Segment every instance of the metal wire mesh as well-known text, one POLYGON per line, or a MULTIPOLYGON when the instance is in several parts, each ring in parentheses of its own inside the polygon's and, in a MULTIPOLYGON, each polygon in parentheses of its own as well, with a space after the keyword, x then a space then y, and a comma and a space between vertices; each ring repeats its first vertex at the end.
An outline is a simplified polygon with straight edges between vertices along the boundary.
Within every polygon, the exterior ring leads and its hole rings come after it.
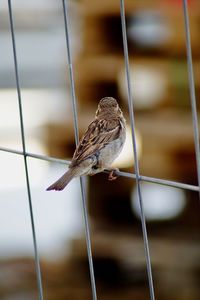
MULTIPOLYGON (((153 300, 155 299, 151 266, 150 253, 148 243, 148 238, 145 219, 140 182, 144 181, 193 191, 200 192, 200 186, 198 186, 167 180, 140 175, 136 141, 135 134, 135 129, 134 110, 131 91, 128 50, 125 19, 124 0, 120 0, 120 6, 122 29, 125 65, 127 84, 129 112, 131 125, 133 146, 135 165, 135 174, 131 173, 118 171, 116 175, 136 180, 137 191, 141 212, 141 219, 145 252, 146 258, 148 279, 149 283, 150 299, 153 300)), ((20 82, 18 68, 17 53, 15 39, 15 34, 12 10, 11 0, 8 0, 8 9, 12 42, 16 84, 17 93, 18 97, 19 115, 21 130, 21 138, 23 151, 19 151, 15 149, 0 147, 0 151, 2 151, 23 156, 26 178, 27 191, 29 206, 33 240, 35 265, 38 289, 38 299, 43 299, 42 279, 37 244, 37 239, 34 222, 34 215, 32 205, 30 184, 29 181, 29 175, 27 163, 27 157, 30 157, 51 162, 57 162, 68 165, 71 162, 64 160, 48 156, 26 152, 26 143, 24 131, 23 113, 22 104, 20 82)), ((183 0, 183 6, 186 40, 188 75, 191 103, 196 159, 198 178, 198 184, 200 184, 200 159, 199 136, 197 112, 193 71, 192 53, 191 48, 189 21, 188 13, 187 0, 183 0)), ((69 30, 67 4, 67 0, 62 0, 65 32, 66 42, 67 56, 71 89, 72 108, 74 120, 74 124, 75 140, 77 145, 79 139, 78 134, 78 122, 76 102, 75 87, 72 62, 71 58, 69 30)), ((86 202, 86 196, 83 178, 80 179, 81 189, 81 193, 85 226, 85 231, 87 247, 87 252, 89 264, 92 293, 93 300, 97 299, 92 253, 88 216, 86 202)))

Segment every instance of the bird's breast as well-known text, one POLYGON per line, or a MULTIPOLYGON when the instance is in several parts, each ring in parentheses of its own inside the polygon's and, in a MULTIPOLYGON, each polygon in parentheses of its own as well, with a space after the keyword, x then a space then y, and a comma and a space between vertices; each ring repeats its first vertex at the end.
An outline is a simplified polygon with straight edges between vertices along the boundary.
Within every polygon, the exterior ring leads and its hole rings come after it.
POLYGON ((103 169, 105 169, 109 167, 116 158, 117 158, 121 151, 123 147, 125 140, 125 134, 121 134, 119 138, 111 142, 104 146, 104 147, 99 153, 98 161, 98 165, 103 169))

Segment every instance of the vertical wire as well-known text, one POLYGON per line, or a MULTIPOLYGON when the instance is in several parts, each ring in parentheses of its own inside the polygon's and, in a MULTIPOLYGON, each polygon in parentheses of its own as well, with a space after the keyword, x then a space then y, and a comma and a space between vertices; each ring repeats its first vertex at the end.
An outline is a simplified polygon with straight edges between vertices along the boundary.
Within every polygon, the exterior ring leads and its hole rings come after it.
MULTIPOLYGON (((66 43, 67 53, 69 72, 71 91, 71 96, 73 112, 73 117, 75 136, 75 138, 76 146, 79 142, 78 125, 77 109, 76 102, 75 88, 73 70, 71 55, 69 36, 69 26, 68 22, 67 5, 67 0, 62 0, 63 4, 64 23, 65 27, 65 31, 66 43)), ((96 286, 94 272, 92 253, 91 242, 89 224, 88 219, 88 215, 86 201, 86 196, 85 185, 82 177, 81 176, 80 181, 82 199, 83 211, 85 227, 85 233, 86 239, 87 251, 89 266, 91 284, 93 300, 97 300, 96 286)))
POLYGON ((71 90, 70 88, 71 93, 73 117, 74 124, 75 140, 76 145, 78 145, 79 139, 78 122, 77 111, 76 96, 75 91, 75 87, 74 78, 72 61, 70 48, 69 33, 69 29, 67 7, 67 1, 69 0, 66 0, 66 2, 65 4, 65 0, 62 0, 63 4, 64 23, 65 27, 66 49, 67 47, 67 57, 69 72, 70 82, 71 90))
POLYGON ((142 230, 143 234, 144 246, 146 261, 149 286, 150 294, 150 299, 153 300, 155 299, 153 282, 151 264, 150 253, 149 249, 147 232, 146 225, 142 196, 141 192, 140 179, 139 165, 138 158, 136 141, 135 126, 135 122, 133 106, 131 86, 130 79, 130 69, 128 52, 128 48, 126 28, 125 13, 124 4, 124 0, 120 0, 120 9, 122 29, 123 46, 124 50, 125 67, 127 84, 128 96, 128 101, 129 111, 131 126, 132 137, 135 168, 136 179, 136 183, 138 199, 140 205, 141 217, 142 230))
MULTIPOLYGON (((195 148, 196 164, 197 168, 198 184, 200 188, 200 152, 199 137, 198 120, 196 102, 195 88, 193 67, 192 54, 191 48, 190 29, 188 11, 187 0, 183 0, 184 23, 185 29, 186 45, 187 57, 188 77, 189 83, 190 97, 192 113, 193 124, 194 140, 195 148)), ((199 198, 200 196, 200 191, 199 193, 199 198)))
POLYGON ((38 296, 40 300, 44 299, 43 298, 43 292, 41 274, 39 258, 36 235, 34 220, 33 208, 32 205, 31 194, 29 178, 27 161, 26 150, 25 135, 24 130, 23 113, 22 108, 21 91, 19 77, 18 67, 17 56, 15 38, 14 27, 13 22, 12 9, 11 0, 8 0, 9 15, 11 34, 12 40, 13 54, 15 70, 16 88, 17 86, 18 102, 19 110, 20 122, 21 134, 23 153, 25 170, 26 182, 28 198, 30 214, 33 242, 34 250, 35 264, 37 280, 38 292, 38 296))

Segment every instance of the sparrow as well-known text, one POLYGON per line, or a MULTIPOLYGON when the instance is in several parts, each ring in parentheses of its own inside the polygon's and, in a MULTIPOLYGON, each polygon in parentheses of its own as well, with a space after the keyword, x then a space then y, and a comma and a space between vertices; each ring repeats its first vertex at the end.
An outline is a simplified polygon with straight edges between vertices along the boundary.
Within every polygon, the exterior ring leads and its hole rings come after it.
POLYGON ((47 191, 54 190, 58 191, 63 190, 74 177, 85 175, 93 175, 105 170, 109 170, 109 180, 115 180, 117 177, 115 173, 118 169, 114 169, 110 167, 112 163, 117 157, 121 151, 125 142, 126 132, 125 124, 126 122, 122 112, 116 100, 112 97, 105 97, 100 100, 94 119, 89 125, 87 130, 79 142, 75 151, 67 172, 58 180, 47 188, 47 191))

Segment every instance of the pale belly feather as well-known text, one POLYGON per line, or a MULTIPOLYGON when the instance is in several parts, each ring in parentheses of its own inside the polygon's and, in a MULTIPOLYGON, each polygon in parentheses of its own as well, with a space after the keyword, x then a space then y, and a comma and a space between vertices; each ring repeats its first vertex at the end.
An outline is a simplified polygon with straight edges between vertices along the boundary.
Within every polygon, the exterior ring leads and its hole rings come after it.
POLYGON ((120 139, 115 140, 107 145, 102 149, 101 149, 100 153, 98 157, 98 165, 97 163, 98 168, 93 168, 89 174, 92 175, 93 175, 102 171, 105 169, 108 169, 116 158, 117 158, 121 151, 123 147, 125 140, 125 135, 119 138, 120 139))

